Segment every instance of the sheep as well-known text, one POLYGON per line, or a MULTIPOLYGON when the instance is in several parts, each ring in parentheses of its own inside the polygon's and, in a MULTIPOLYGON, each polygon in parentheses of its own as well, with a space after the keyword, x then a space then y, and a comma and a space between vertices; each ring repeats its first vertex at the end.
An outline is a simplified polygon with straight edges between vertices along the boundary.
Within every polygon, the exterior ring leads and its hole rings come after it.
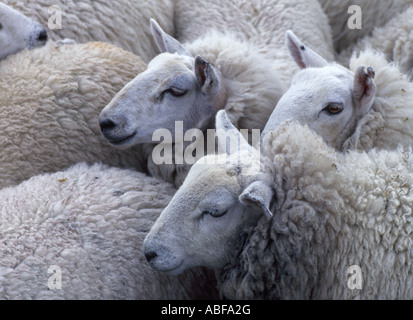
POLYGON ((18 184, 32 176, 47 172, 53 172, 65 169, 79 162, 95 163, 100 162, 110 165, 145 171, 144 163, 139 157, 139 146, 132 150, 115 150, 101 137, 98 119, 99 112, 123 86, 146 68, 146 64, 137 56, 109 44, 99 43, 75 44, 58 47, 50 41, 46 46, 29 51, 23 51, 0 62, 0 114, 0 143, 2 150, 0 157, 0 188, 18 184))
POLYGON ((225 2, 214 0, 206 2, 199 0, 190 1, 176 0, 175 9, 176 38, 183 43, 192 42, 207 33, 212 29, 229 31, 239 39, 247 40, 255 45, 261 53, 265 55, 273 61, 273 67, 283 82, 288 85, 292 76, 299 68, 290 60, 288 52, 284 46, 284 33, 289 29, 293 30, 299 37, 306 40, 310 46, 317 46, 320 53, 328 60, 333 60, 335 55, 329 22, 327 17, 317 0, 299 0, 295 1, 281 0, 230 0, 225 2))
POLYGON ((0 2, 0 61, 10 55, 21 51, 29 47, 29 49, 42 46, 47 42, 47 32, 42 26, 10 7, 0 2))
POLYGON ((393 17, 388 23, 381 27, 376 27, 370 36, 361 39, 356 43, 343 50, 337 59, 342 64, 347 66, 350 59, 354 52, 358 52, 371 49, 384 53, 387 60, 394 61, 402 72, 408 75, 408 77, 411 81, 413 73, 413 63, 412 42, 413 36, 412 34, 413 24, 410 18, 413 13, 413 7, 410 7, 405 11, 393 17))
POLYGON ((148 170, 154 176, 164 179, 177 185, 181 184, 190 166, 188 163, 160 164, 153 160, 154 141, 153 136, 158 129, 168 130, 174 138, 177 133, 175 130, 176 122, 181 121, 183 133, 195 128, 204 132, 213 127, 213 121, 217 110, 225 108, 237 127, 247 129, 263 129, 266 122, 277 102, 286 89, 285 85, 280 81, 277 74, 269 67, 272 62, 257 52, 254 46, 228 35, 212 32, 191 43, 184 45, 163 31, 155 21, 151 19, 151 28, 156 42, 162 52, 149 63, 146 71, 141 73, 123 88, 102 111, 99 117, 102 134, 113 146, 124 149, 139 144, 144 144, 144 157, 148 162, 148 170))
POLYGON ((147 27, 150 17, 157 19, 160 25, 171 34, 175 33, 173 17, 174 7, 173 0, 141 0, 137 1, 131 0, 110 1, 102 0, 59 0, 52 3, 45 1, 17 0, 6 0, 5 3, 20 11, 29 17, 33 17, 43 24, 49 26, 49 35, 52 40, 56 41, 67 38, 80 43, 84 43, 93 41, 108 42, 118 46, 139 56, 147 63, 157 54, 157 48, 147 27))
MULTIPOLYGON (((238 128, 262 130, 275 105, 285 90, 297 66, 287 57, 287 50, 279 45, 279 29, 284 30, 289 24, 312 43, 318 44, 325 54, 334 57, 327 19, 317 1, 301 1, 292 3, 285 1, 274 3, 263 0, 252 3, 243 1, 213 2, 190 2, 177 0, 175 4, 175 14, 176 30, 180 38, 190 42, 183 45, 160 28, 155 21, 151 19, 151 29, 161 54, 152 60, 146 72, 140 75, 117 94, 108 106, 101 112, 100 119, 102 133, 108 141, 118 148, 127 148, 132 145, 143 144, 145 157, 148 161, 148 170, 152 175, 180 185, 185 177, 191 164, 176 161, 166 164, 153 160, 154 143, 153 134, 159 129, 165 129, 175 137, 175 121, 183 121, 183 133, 194 128, 204 132, 213 126, 213 119, 217 110, 225 108, 229 113, 232 120, 238 128), (176 75, 175 86, 170 85, 171 76, 164 71, 166 69, 176 75), (225 24, 228 34, 223 35, 214 30, 225 24), (220 23, 214 15, 218 12, 225 17, 220 23), (171 100, 179 101, 179 110, 172 106, 171 100), (197 92, 204 101, 195 100, 193 92, 197 92), (214 86, 210 89, 201 88, 212 81, 214 86), (184 85, 195 89, 175 90, 184 85), (172 62, 170 54, 175 54, 173 60, 180 60, 178 69, 176 61, 172 62), (182 72, 187 74, 187 80, 183 80, 182 72), (310 25, 315 28, 309 32, 310 25), (165 96, 168 104, 163 101, 165 96)), ((174 149, 186 149, 187 144, 174 149)), ((172 149, 178 145, 175 140, 172 149)))
POLYGON ((279 101, 270 118, 262 134, 263 137, 286 120, 293 120, 307 125, 323 138, 330 145, 336 149, 342 151, 353 149, 369 151, 374 148, 393 150, 400 145, 408 149, 413 144, 413 110, 412 106, 413 96, 413 87, 404 74, 393 64, 387 62, 384 56, 371 50, 367 50, 352 58, 350 62, 350 70, 335 63, 328 63, 320 56, 301 42, 292 32, 287 32, 287 44, 295 61, 303 70, 296 74, 289 89, 279 101))
POLYGON ((412 218, 413 199, 411 195, 413 160, 409 153, 402 150, 391 151, 374 149, 368 152, 353 151, 342 153, 330 147, 312 130, 295 122, 285 123, 263 139, 262 154, 248 150, 248 143, 229 121, 223 110, 217 113, 217 127, 230 133, 217 137, 225 145, 228 136, 234 136, 239 147, 235 153, 210 155, 198 161, 191 169, 185 181, 153 226, 144 241, 145 255, 153 269, 176 275, 188 267, 203 266, 215 269, 221 297, 232 299, 413 299, 413 277, 411 272, 412 218), (245 159, 244 153, 249 153, 251 163, 261 170, 250 171, 239 159, 245 159), (353 287, 353 270, 359 270, 357 287, 353 287))
POLYGON ((381 0, 379 6, 377 2, 369 0, 318 0, 328 17, 332 30, 332 34, 335 48, 338 53, 345 49, 349 46, 354 44, 359 40, 370 35, 376 27, 380 27, 384 25, 394 17, 400 13, 405 11, 413 4, 413 0, 381 0), (354 19, 358 19, 361 25, 359 30, 355 25, 352 30, 348 27, 354 23, 354 19), (358 6, 362 12, 357 11, 354 6, 358 6))
POLYGON ((147 263, 141 248, 144 237, 162 209, 166 206, 175 191, 171 185, 157 180, 137 171, 110 167, 100 164, 88 165, 80 163, 64 171, 33 177, 17 186, 4 188, 0 192, 0 299, 172 299, 213 299, 217 297, 216 282, 213 274, 202 268, 191 270, 179 277, 166 276, 151 269, 147 263))

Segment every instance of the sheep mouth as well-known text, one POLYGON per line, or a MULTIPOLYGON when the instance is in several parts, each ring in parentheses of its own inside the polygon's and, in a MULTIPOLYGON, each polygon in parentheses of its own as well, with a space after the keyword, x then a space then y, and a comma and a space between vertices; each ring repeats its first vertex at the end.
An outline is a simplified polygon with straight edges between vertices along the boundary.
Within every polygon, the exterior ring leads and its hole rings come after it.
POLYGON ((183 270, 182 265, 183 267, 184 261, 183 259, 178 265, 169 269, 159 270, 170 275, 176 275, 180 274, 183 270))
POLYGON ((134 133, 128 136, 120 138, 113 139, 108 139, 109 142, 113 145, 117 146, 121 146, 131 144, 131 143, 137 134, 136 130, 134 133))

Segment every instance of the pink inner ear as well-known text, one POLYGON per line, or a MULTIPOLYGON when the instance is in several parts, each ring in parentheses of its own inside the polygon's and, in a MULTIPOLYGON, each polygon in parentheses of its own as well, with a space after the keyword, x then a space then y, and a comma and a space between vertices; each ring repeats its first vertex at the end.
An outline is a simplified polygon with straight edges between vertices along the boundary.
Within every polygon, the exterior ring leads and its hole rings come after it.
POLYGON ((300 68, 305 69, 306 67, 305 63, 304 63, 302 55, 299 48, 295 46, 294 46, 293 50, 290 51, 291 54, 294 59, 300 68))
POLYGON ((367 86, 365 74, 361 73, 360 73, 358 77, 358 81, 361 86, 363 89, 360 95, 361 96, 365 95, 367 93, 366 91, 368 90, 368 86, 367 86))
POLYGON ((307 68, 306 64, 304 62, 303 56, 301 51, 305 51, 305 46, 303 45, 300 46, 296 41, 299 41, 295 39, 294 40, 294 35, 287 34, 287 46, 289 50, 290 54, 301 69, 303 69, 307 68))
POLYGON ((199 59, 198 58, 195 64, 197 78, 199 83, 201 87, 205 84, 207 78, 206 71, 208 64, 203 61, 202 61, 199 59))
POLYGON ((363 89, 362 95, 360 96, 364 96, 364 95, 368 97, 371 95, 372 88, 371 87, 371 79, 374 78, 374 70, 372 74, 370 70, 369 69, 367 73, 365 73, 363 72, 359 74, 359 78, 358 80, 363 89))
POLYGON ((203 65, 198 65, 196 66, 197 70, 198 80, 202 87, 202 84, 203 86, 206 80, 205 70, 205 66, 203 65))

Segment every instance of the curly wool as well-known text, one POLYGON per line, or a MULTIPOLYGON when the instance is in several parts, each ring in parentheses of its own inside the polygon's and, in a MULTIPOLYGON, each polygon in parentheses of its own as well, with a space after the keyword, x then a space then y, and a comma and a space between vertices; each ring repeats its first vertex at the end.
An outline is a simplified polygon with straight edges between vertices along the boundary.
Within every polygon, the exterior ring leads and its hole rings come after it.
POLYGON ((413 97, 413 85, 399 69, 396 65, 388 62, 383 54, 379 54, 372 50, 366 50, 358 55, 354 55, 350 62, 350 69, 355 72, 359 66, 372 66, 375 72, 376 96, 372 108, 364 117, 359 120, 354 134, 345 141, 343 149, 348 150, 355 149, 363 151, 367 151, 375 148, 382 149, 393 150, 400 146, 409 148, 413 143, 413 109, 412 105, 413 97))
POLYGON ((235 38, 229 34, 223 34, 217 31, 211 30, 204 36, 185 46, 190 53, 195 56, 200 55, 218 69, 222 76, 222 83, 225 88, 228 97, 225 105, 225 109, 233 124, 239 128, 250 129, 263 129, 277 102, 286 90, 286 85, 280 79, 278 74, 269 68, 271 60, 259 53, 259 49, 247 41, 242 41, 235 38))
POLYGON ((225 297, 235 299, 413 299, 413 277, 411 273, 412 222, 413 197, 411 192, 413 160, 409 153, 402 151, 380 151, 339 153, 328 146, 308 128, 290 124, 281 127, 264 140, 264 147, 273 166, 269 169, 274 177, 277 196, 273 209, 274 216, 271 221, 264 217, 249 236, 238 259, 223 270, 219 276, 220 294, 225 297), (362 289, 349 289, 348 284, 348 267, 358 264, 362 273, 362 289))
POLYGON ((25 51, 7 58, 0 63, 0 89, 0 138, 2 149, 0 156, 0 188, 17 184, 37 174, 62 170, 82 161, 90 163, 100 162, 115 166, 139 169, 143 168, 138 148, 123 151, 115 150, 101 137, 98 119, 99 113, 119 90, 147 67, 139 57, 111 45, 100 43, 77 44, 58 47, 52 42, 45 47, 29 51, 25 51))
POLYGON ((49 38, 56 41, 66 38, 72 39, 80 43, 95 41, 109 42, 138 55, 147 63, 157 54, 157 47, 153 40, 149 26, 149 19, 154 18, 169 34, 174 34, 174 5, 173 0, 159 0, 155 1, 147 0, 136 1, 132 0, 119 0, 115 1, 95 0, 59 0, 51 2, 47 1, 15 0, 6 0, 5 3, 18 10, 24 14, 35 19, 44 26, 48 26, 49 21, 53 15, 48 10, 51 5, 60 7, 62 15, 62 28, 48 29, 49 38))
POLYGON ((108 167, 104 165, 89 166, 83 163, 61 172, 36 176, 15 187, 6 188, 0 191, 0 294, 0 299, 213 299, 217 297, 214 275, 202 269, 194 269, 185 273, 178 277, 167 276, 154 271, 147 263, 142 250, 143 239, 163 209, 169 202, 176 190, 169 184, 144 175, 135 171, 108 167), (53 275, 48 273, 49 266, 57 266, 61 268, 62 288, 53 290, 48 289, 48 279, 53 275))

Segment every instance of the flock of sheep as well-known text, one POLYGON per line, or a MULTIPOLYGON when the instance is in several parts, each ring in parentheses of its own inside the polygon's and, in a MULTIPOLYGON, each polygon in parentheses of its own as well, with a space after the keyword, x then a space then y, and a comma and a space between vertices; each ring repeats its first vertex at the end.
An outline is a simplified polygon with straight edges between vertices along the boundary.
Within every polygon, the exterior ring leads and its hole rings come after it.
POLYGON ((413 140, 413 26, 413 1, 328 0, 185 0, 55 1, 62 14, 61 28, 50 28, 50 6, 43 1, 7 0, 0 7, 0 299, 413 299, 413 158, 410 153, 413 140), (153 156, 159 146, 153 139, 158 129, 167 129, 173 138, 170 151, 182 151, 191 146, 207 152, 207 131, 215 129, 219 152, 199 156, 196 164, 176 161, 169 165, 156 162, 153 156), (350 5, 361 7, 362 29, 349 30, 350 5), (239 129, 261 130, 260 149, 255 149, 239 129), (180 120, 183 133, 196 128, 200 138, 181 142, 176 124, 180 120), (51 287, 49 267, 58 267, 61 273, 59 288, 51 287), (352 265, 361 271, 359 287, 349 284, 352 265), (228 140, 236 143, 236 150, 227 146, 228 140))

